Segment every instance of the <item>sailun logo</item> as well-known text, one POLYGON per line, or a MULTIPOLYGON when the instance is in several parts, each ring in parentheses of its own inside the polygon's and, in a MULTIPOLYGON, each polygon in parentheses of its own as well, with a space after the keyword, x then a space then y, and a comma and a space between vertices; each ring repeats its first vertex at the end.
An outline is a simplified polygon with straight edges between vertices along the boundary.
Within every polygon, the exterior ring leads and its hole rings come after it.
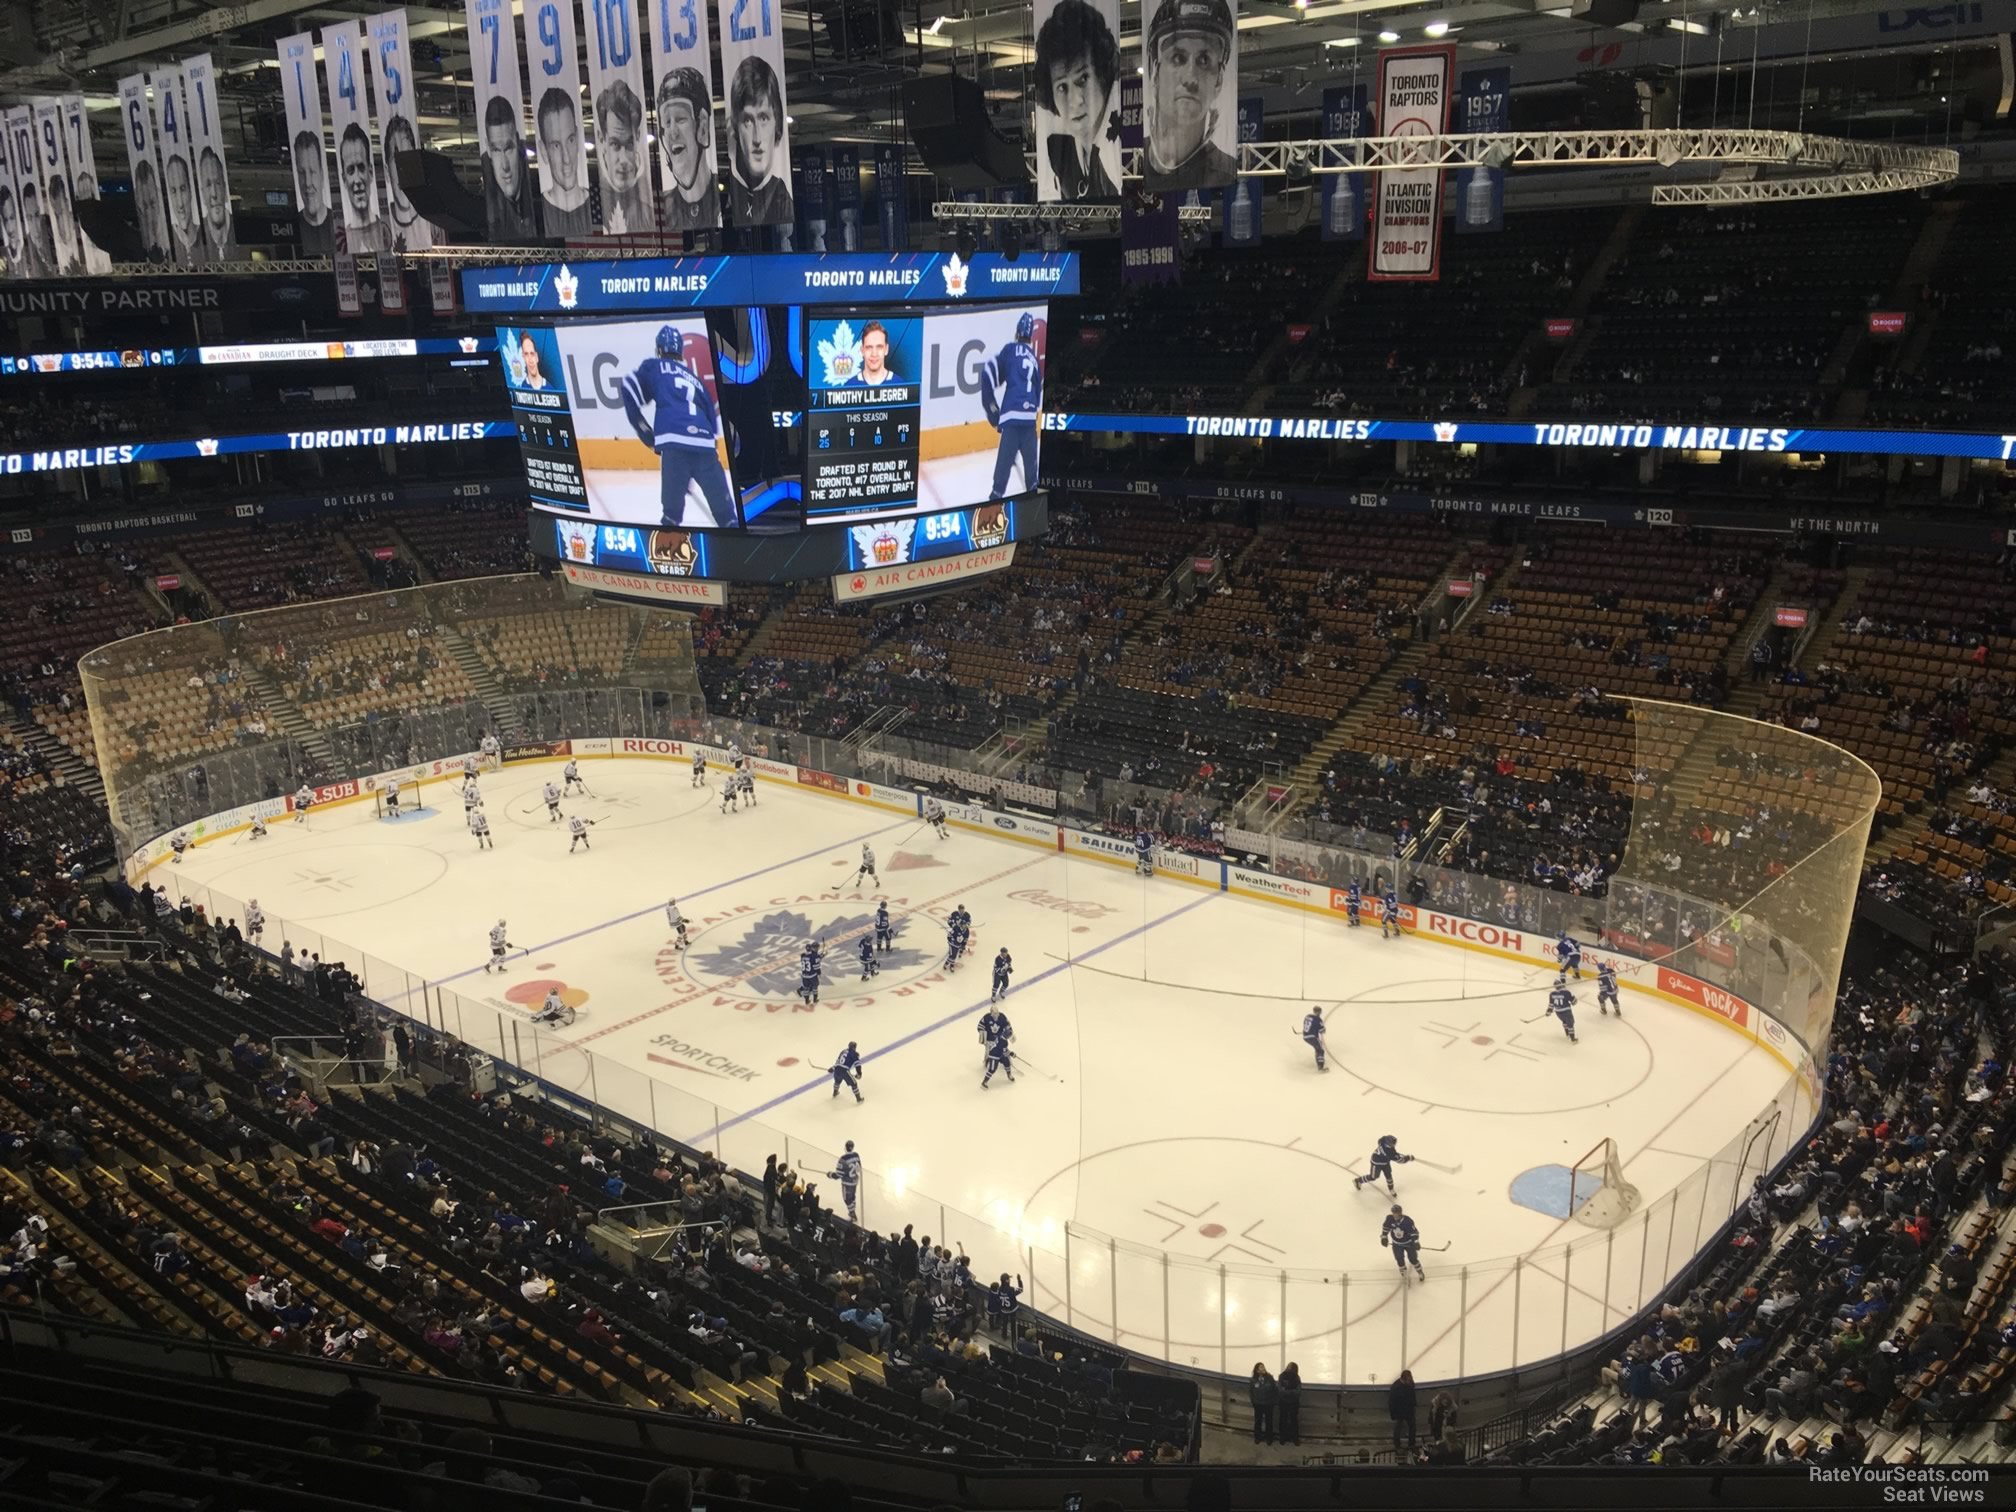
MULTIPOLYGON (((814 921, 805 913, 790 909, 773 912, 747 924, 739 938, 723 946, 695 954, 690 965, 700 976, 732 979, 753 996, 795 997, 800 979, 799 963, 805 945, 815 937, 814 921)), ((836 986, 854 973, 858 939, 873 936, 874 915, 872 910, 835 916, 816 931, 825 948, 825 978, 836 986)), ((908 920, 892 916, 895 944, 876 957, 885 972, 918 969, 930 962, 925 952, 903 945, 908 920)))

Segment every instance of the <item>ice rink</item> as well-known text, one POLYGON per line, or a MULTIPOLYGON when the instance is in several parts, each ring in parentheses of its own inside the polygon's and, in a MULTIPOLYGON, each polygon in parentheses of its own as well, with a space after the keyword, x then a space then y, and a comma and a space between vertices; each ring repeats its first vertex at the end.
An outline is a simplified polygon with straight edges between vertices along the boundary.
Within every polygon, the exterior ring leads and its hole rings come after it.
MULTIPOLYGON (((979 1274, 1023 1273, 1030 1303, 1129 1347, 1244 1374, 1255 1360, 1296 1359, 1310 1380, 1387 1381, 1405 1362, 1423 1382, 1543 1358, 1622 1323, 1717 1224, 1763 1161, 1701 1175, 1788 1083, 1786 1066, 1710 1017, 1626 988, 1623 1019, 1597 1016, 1593 979, 1582 987, 1576 1045, 1540 1015, 1550 974, 1519 962, 1320 917, 958 826, 942 841, 911 817, 762 780, 755 810, 719 812, 719 772, 697 791, 683 762, 604 758, 581 763, 594 794, 562 805, 595 821, 590 850, 574 855, 537 794, 558 763, 515 766, 482 780, 496 849, 477 851, 452 782, 428 786, 430 810, 390 823, 357 803, 274 824, 268 839, 219 838, 151 877, 231 918, 256 897, 269 919, 266 939, 349 961, 375 997, 753 1173, 773 1151, 839 1202, 827 1170, 850 1138, 871 1170, 863 1221, 964 1244, 979 1274), (1401 1166, 1398 1196, 1421 1227, 1431 1279, 1403 1289, 1377 1236, 1388 1198, 1350 1183, 1387 1132, 1407 1151, 1461 1171, 1401 1166), (1565 1216, 1563 1167, 1613 1137, 1652 1220, 1601 1233, 1565 1216), (988 963, 1003 945, 1013 952, 1017 1079, 982 1090, 975 1026, 989 999, 988 963), (854 945, 885 898, 899 931, 876 979, 859 982, 854 945), (827 940, 827 976, 816 1009, 797 1003, 797 955, 810 934, 827 940), (834 1095, 825 1068, 851 1039, 866 1057, 865 1102, 834 1095), (944 916, 962 902, 976 919, 972 954, 958 972, 943 970, 944 916), (1295 1027, 1310 1004, 1330 1005, 1331 1070, 1319 1074, 1295 1027), (563 1036, 535 1034, 529 1016, 555 984, 579 1012, 563 1036), (501 916, 518 947, 507 975, 485 974, 486 932, 501 916), (846 891, 864 841, 876 849, 882 885, 846 891), (676 894, 690 923, 690 949, 675 951, 662 906, 676 894), (1659 1199, 1689 1179, 1707 1194, 1679 1212, 1659 1199)), ((1764 1141, 1778 1154, 1806 1111, 1764 1141)))

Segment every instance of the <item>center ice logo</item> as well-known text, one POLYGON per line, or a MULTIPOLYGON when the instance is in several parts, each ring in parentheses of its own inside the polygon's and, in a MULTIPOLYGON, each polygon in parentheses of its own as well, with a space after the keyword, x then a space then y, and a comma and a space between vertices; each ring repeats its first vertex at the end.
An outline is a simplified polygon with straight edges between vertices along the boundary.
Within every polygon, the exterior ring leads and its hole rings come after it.
MULTIPOLYGON (((874 915, 872 910, 839 914, 815 930, 813 918, 795 910, 781 910, 744 924, 739 938, 723 946, 691 952, 690 966, 698 976, 732 981, 754 996, 795 997, 799 983, 799 962, 805 945, 817 934, 824 946, 824 978, 837 993, 858 975, 858 941, 863 938, 873 939, 874 915)), ((911 921, 891 911, 895 943, 877 957, 884 972, 901 972, 923 968, 934 959, 924 951, 903 944, 911 921)))

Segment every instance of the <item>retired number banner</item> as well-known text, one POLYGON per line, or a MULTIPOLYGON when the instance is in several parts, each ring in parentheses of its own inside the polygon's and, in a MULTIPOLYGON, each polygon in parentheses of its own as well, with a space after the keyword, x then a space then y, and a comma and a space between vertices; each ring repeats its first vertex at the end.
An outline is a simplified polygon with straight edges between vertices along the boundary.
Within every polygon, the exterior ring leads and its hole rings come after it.
POLYGON ((538 223, 523 139, 524 105, 517 32, 510 0, 466 0, 465 8, 481 151, 481 171, 487 228, 492 237, 506 242, 537 237, 538 223))
POLYGON ((600 185, 600 216, 605 233, 616 235, 647 233, 656 229, 656 212, 649 180, 648 130, 644 94, 643 47, 634 0, 584 0, 590 99, 600 185))
POLYGON ((719 0, 721 66, 728 97, 727 128, 730 139, 729 217, 736 226, 791 226, 795 215, 791 189, 792 160, 790 150, 779 0, 719 0))
POLYGON ((578 47, 573 0, 526 0, 522 17, 539 165, 539 183, 545 236, 556 239, 589 235, 595 230, 589 186, 586 141, 581 118, 578 47))
POLYGON ((1036 0, 1034 11, 1034 76, 1031 86, 1035 125, 1038 199, 1044 203, 1112 202, 1118 199, 1121 180, 1121 82, 1122 70, 1117 0, 1036 0))
POLYGON ((423 218, 399 182, 396 162, 401 153, 417 151, 420 146, 406 11, 402 8, 369 17, 366 22, 374 93, 374 117, 381 145, 386 191, 386 251, 423 251, 433 246, 433 227, 423 218))
POLYGON ((136 74, 120 79, 118 86, 122 122, 126 139, 136 215, 144 253, 149 261, 166 261, 169 255, 169 241, 160 171, 154 144, 154 129, 147 99, 145 75, 136 74))
POLYGON ((718 229, 721 223, 709 24, 706 0, 647 0, 647 29, 655 88, 654 109, 660 168, 659 225, 666 233, 718 229))
POLYGON ((277 47, 287 137, 303 251, 325 253, 332 248, 330 174, 324 130, 320 80, 315 61, 314 37, 308 32, 279 39, 277 47))
MULTIPOLYGON (((1444 173, 1438 166, 1415 170, 1395 169, 1378 174, 1373 232, 1369 249, 1368 279, 1389 281, 1430 281, 1438 279, 1444 173)), ((1447 132, 1453 91, 1455 48, 1450 44, 1388 49, 1379 53, 1375 98, 1379 136, 1437 138, 1447 132)))
POLYGON ((188 116, 200 216, 199 259, 205 262, 233 261, 238 255, 233 233, 232 201, 211 54, 202 54, 184 61, 184 98, 188 116))
POLYGON ((329 92, 329 109, 335 137, 337 172, 336 192, 348 251, 352 256, 377 252, 383 245, 373 147, 369 124, 367 70, 362 22, 352 20, 324 27, 321 35, 329 92))

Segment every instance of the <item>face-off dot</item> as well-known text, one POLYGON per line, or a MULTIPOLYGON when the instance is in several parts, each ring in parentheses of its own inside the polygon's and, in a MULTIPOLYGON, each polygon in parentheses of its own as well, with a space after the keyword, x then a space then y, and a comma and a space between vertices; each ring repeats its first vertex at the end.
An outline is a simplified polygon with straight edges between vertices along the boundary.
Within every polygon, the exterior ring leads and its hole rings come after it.
POLYGON ((1227 1232, 1226 1226, 1213 1222, 1200 1225, 1198 1231, 1201 1236, 1208 1239, 1215 1239, 1223 1237, 1227 1232))

